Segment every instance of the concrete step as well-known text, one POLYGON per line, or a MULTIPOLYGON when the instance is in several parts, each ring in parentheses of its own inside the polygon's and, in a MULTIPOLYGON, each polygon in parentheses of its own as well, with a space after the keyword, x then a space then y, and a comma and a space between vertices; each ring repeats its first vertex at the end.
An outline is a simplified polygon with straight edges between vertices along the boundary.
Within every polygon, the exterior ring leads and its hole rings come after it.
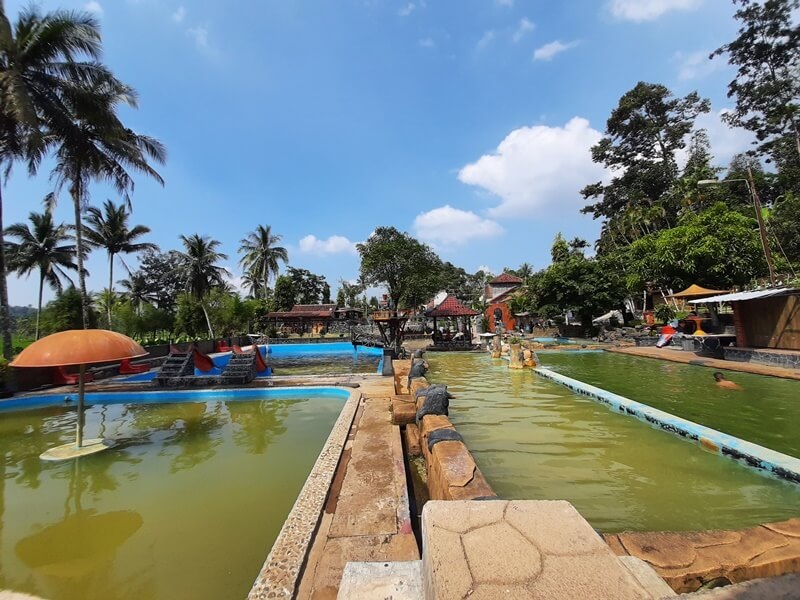
POLYGON ((396 600, 423 600, 422 567, 422 562, 417 560, 398 562, 349 562, 345 567, 337 598, 341 600, 383 600, 387 599, 396 600))

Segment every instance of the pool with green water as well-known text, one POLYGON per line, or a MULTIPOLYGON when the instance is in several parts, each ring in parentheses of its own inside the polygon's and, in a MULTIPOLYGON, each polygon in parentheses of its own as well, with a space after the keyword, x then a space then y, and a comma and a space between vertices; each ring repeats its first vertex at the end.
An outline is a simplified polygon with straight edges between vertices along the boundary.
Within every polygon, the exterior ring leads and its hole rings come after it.
POLYGON ((710 368, 605 352, 588 353, 542 352, 539 356, 543 366, 568 376, 706 426, 792 456, 800 458, 800 382, 772 377, 725 371, 725 377, 739 384, 742 390, 729 390, 718 388, 713 378, 714 370, 710 368))
MULTIPOLYGON (((544 380, 529 370, 509 370, 505 360, 493 360, 483 354, 443 353, 428 358, 431 367, 428 377, 432 382, 446 383, 457 398, 450 402, 450 416, 495 492, 504 499, 564 499, 570 501, 594 527, 604 532, 736 528, 800 516, 800 486, 763 475, 732 460, 705 451, 700 447, 634 419, 612 413, 608 408, 555 383, 544 380)), ((637 377, 636 371, 628 370, 625 377, 637 377)))
POLYGON ((312 467, 345 401, 342 397, 293 397, 277 399, 193 402, 161 404, 97 404, 86 409, 86 436, 112 438, 118 446, 96 455, 57 464, 39 460, 41 450, 74 440, 75 410, 60 406, 0 414, 0 588, 30 593, 52 600, 129 599, 244 599, 312 467))

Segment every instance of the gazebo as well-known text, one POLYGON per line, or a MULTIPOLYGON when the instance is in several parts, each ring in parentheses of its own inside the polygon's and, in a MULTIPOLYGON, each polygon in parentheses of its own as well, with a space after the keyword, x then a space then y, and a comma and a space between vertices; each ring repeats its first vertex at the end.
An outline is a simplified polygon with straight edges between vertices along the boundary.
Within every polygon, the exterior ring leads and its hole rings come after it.
POLYGON ((433 344, 429 349, 436 350, 470 349, 472 345, 471 318, 481 313, 467 307, 452 294, 448 294, 437 306, 425 312, 426 317, 433 318, 433 344), (458 332, 439 332, 436 321, 441 318, 460 320, 462 324, 458 332))
POLYGON ((669 298, 680 299, 695 299, 709 297, 727 293, 731 290, 716 290, 704 288, 696 284, 692 284, 687 288, 681 291, 668 296, 669 298))

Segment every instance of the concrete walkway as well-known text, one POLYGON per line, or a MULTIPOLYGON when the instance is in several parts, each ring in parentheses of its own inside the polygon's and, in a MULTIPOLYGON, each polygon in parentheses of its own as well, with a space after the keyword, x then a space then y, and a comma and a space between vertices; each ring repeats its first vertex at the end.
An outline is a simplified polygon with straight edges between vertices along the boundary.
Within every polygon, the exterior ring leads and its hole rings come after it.
POLYGON ((334 480, 332 489, 299 586, 297 598, 329 599, 336 598, 346 562, 377 562, 410 561, 419 559, 417 543, 411 529, 407 487, 399 427, 392 425, 391 398, 394 393, 392 378, 382 378, 364 384, 361 389, 364 399, 355 420, 334 480))
POLYGON ((776 367, 755 363, 740 362, 701 357, 693 353, 665 348, 661 349, 653 347, 615 347, 606 349, 607 351, 627 355, 664 360, 681 363, 710 367, 715 369, 726 370, 798 380, 800 381, 800 370, 776 367))

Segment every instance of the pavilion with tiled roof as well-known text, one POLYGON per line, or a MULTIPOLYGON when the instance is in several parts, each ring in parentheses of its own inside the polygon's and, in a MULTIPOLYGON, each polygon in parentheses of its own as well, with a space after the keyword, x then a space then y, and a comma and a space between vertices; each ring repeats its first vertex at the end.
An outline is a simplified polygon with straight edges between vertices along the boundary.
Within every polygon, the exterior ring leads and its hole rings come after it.
POLYGON ((289 311, 278 311, 270 312, 265 315, 268 320, 274 320, 277 329, 279 323, 290 328, 294 333, 310 333, 314 334, 324 332, 336 315, 336 304, 297 304, 289 311))
POLYGON ((442 301, 429 310, 425 311, 425 316, 433 319, 433 346, 429 349, 466 349, 472 346, 472 336, 471 317, 481 314, 465 305, 454 295, 449 292, 442 301), (461 324, 458 332, 439 332, 436 320, 441 318, 452 319, 457 323, 461 318, 461 324))

